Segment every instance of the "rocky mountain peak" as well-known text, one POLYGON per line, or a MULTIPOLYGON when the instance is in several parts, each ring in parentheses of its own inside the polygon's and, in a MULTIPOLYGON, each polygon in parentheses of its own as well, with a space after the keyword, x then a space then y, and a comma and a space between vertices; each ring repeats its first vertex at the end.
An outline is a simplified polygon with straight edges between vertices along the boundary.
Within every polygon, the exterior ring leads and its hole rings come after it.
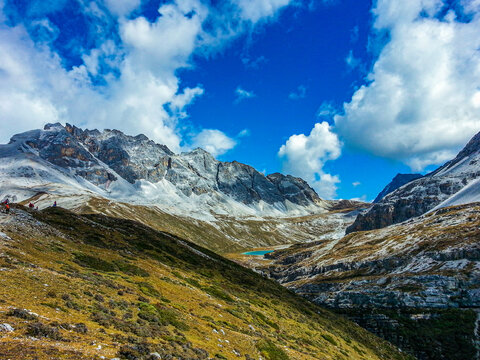
POLYGON ((409 182, 419 178, 423 176, 420 174, 405 174, 397 173, 397 174, 392 180, 377 196, 373 202, 377 203, 384 197, 398 188, 409 182))
POLYGON ((116 129, 94 130, 82 129, 70 124, 63 125, 57 123, 45 125, 44 130, 36 130, 13 136, 10 145, 0 146, 0 159, 10 157, 13 151, 19 154, 29 154, 31 160, 43 160, 42 164, 60 169, 69 176, 84 179, 89 182, 89 189, 98 188, 100 192, 113 189, 117 189, 119 196, 128 196, 148 197, 150 201, 160 196, 162 199, 173 198, 177 201, 191 201, 192 196, 203 197, 213 197, 209 200, 197 200, 215 206, 233 201, 262 210, 265 203, 274 211, 287 212, 293 208, 308 212, 307 208, 316 209, 322 202, 314 190, 302 179, 280 174, 272 174, 267 177, 250 166, 237 161, 223 162, 217 160, 201 147, 185 153, 175 154, 167 146, 156 143, 143 134, 131 137, 116 129), (126 181, 124 185, 119 186, 122 181, 126 181))
POLYGON ((470 164, 475 166, 477 160, 480 156, 480 132, 477 133, 457 155, 456 157, 428 175, 434 176, 439 175, 448 171, 454 168, 458 164, 468 158, 473 158, 469 161, 474 163, 470 164))
POLYGON ((390 184, 378 195, 382 198, 365 214, 359 214, 354 223, 347 229, 347 233, 382 228, 421 215, 438 206, 480 177, 480 132, 473 137, 454 159, 448 162, 433 172, 417 179, 411 180, 398 187, 393 191, 382 195, 383 191, 388 191, 390 184))

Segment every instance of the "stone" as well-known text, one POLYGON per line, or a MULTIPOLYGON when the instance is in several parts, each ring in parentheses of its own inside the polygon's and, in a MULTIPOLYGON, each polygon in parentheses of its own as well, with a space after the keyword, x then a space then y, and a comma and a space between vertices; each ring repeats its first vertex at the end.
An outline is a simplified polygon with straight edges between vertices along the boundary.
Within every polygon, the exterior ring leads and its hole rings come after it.
POLYGON ((0 332, 13 332, 14 330, 14 329, 10 324, 6 323, 2 323, 1 325, 0 323, 0 332))

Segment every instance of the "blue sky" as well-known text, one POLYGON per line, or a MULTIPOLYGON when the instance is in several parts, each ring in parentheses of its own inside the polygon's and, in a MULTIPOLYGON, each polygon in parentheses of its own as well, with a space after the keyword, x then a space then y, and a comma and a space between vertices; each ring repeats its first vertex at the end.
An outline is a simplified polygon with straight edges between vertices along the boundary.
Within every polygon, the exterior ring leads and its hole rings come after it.
POLYGON ((0 0, 0 141, 4 142, 15 133, 41 127, 47 122, 67 122, 90 128, 117 128, 133 135, 143 133, 179 153, 201 145, 221 160, 243 162, 267 173, 280 171, 303 177, 325 198, 357 198, 371 201, 397 172, 425 172, 451 158, 480 128, 480 1, 412 0, 405 2, 390 0, 369 1, 341 0, 316 1, 282 0, 229 0, 222 1, 182 0, 165 1, 131 0, 82 0, 22 1, 0 0))

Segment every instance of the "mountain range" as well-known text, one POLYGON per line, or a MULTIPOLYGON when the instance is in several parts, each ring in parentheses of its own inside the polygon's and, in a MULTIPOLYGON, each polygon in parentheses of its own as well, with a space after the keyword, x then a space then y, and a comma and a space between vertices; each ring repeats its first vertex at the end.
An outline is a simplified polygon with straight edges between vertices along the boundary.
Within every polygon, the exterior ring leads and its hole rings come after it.
POLYGON ((231 252, 256 247, 310 241, 323 236, 342 237, 347 226, 353 222, 359 208, 367 208, 368 204, 355 201, 322 200, 303 179, 277 173, 266 176, 247 165, 236 162, 220 162, 202 148, 176 155, 165 146, 155 143, 143 135, 129 136, 117 130, 83 130, 71 125, 47 124, 44 128, 14 135, 8 144, 0 146, 0 199, 26 204, 32 202, 41 209, 51 206, 55 200, 59 206, 81 213, 100 213, 141 222, 156 229, 169 232, 221 253, 231 252))
POLYGON ((220 162, 207 152, 199 148, 187 153, 175 154, 164 145, 156 144, 143 135, 129 136, 117 130, 83 130, 71 125, 47 124, 43 130, 35 130, 13 136, 9 144, 0 146, 0 171, 8 177, 2 176, 2 197, 9 196, 8 190, 20 201, 44 190, 42 186, 48 183, 55 186, 62 185, 61 194, 96 196, 135 204, 154 205, 172 212, 202 219, 211 217, 211 214, 231 214, 239 216, 269 215, 274 216, 305 215, 325 209, 328 204, 320 199, 314 190, 302 179, 277 173, 266 176, 247 165, 236 162, 220 162))

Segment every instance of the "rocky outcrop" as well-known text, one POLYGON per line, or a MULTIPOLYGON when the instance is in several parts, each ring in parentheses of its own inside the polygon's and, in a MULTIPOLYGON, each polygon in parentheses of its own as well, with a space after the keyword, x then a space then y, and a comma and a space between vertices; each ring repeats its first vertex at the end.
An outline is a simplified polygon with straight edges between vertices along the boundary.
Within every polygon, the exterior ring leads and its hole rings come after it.
POLYGON ((362 231, 381 228, 393 224, 398 223, 423 214, 432 209, 459 191, 472 181, 480 177, 480 133, 478 132, 455 158, 433 172, 415 180, 411 181, 385 196, 365 214, 359 214, 355 221, 347 230, 347 234, 356 231, 362 231))
POLYGON ((402 186, 409 182, 417 179, 422 177, 422 175, 420 174, 402 174, 398 173, 392 180, 377 196, 374 200, 373 203, 377 203, 387 195, 402 186))
POLYGON ((164 145, 157 144, 143 135, 129 136, 117 130, 84 130, 69 124, 65 126, 58 124, 47 124, 43 130, 36 130, 13 136, 9 145, 4 146, 4 152, 0 151, 0 157, 11 155, 8 149, 39 157, 43 160, 74 175, 85 179, 94 185, 104 187, 120 178, 131 184, 144 181, 154 184, 166 180, 185 196, 220 193, 246 205, 257 205, 263 202, 272 206, 287 209, 291 204, 302 207, 316 206, 322 203, 315 191, 302 179, 276 173, 266 176, 250 166, 237 162, 222 162, 217 160, 209 153, 199 148, 187 153, 175 154, 164 145))

